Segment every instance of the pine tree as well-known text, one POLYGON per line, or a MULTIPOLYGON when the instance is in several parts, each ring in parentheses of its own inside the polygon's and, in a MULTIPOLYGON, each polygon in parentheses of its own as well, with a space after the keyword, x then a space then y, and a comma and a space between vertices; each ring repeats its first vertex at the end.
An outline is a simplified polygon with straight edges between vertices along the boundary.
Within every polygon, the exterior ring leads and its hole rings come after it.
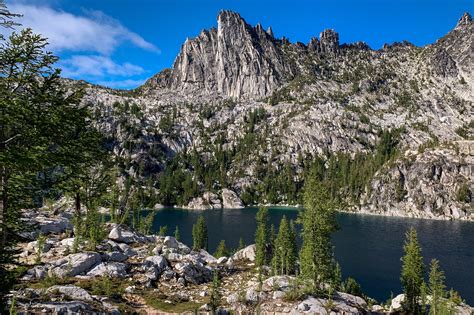
POLYGON ((279 230, 275 242, 274 251, 272 261, 272 266, 274 274, 282 275, 284 274, 288 275, 293 273, 295 268, 296 260, 296 241, 293 236, 292 228, 285 216, 284 215, 280 222, 279 230))
POLYGON ((193 226, 192 230, 193 242, 193 249, 196 250, 204 249, 207 250, 208 244, 208 233, 206 223, 204 218, 201 214, 197 221, 193 226))
POLYGON ((244 243, 243 238, 240 238, 239 240, 239 244, 237 250, 237 251, 242 249, 245 248, 245 241, 244 243))
POLYGON ((213 314, 217 314, 217 310, 220 305, 221 301, 222 294, 221 293, 221 284, 219 276, 217 270, 213 270, 213 279, 211 287, 211 293, 209 301, 209 304, 211 308, 213 314))
POLYGON ((316 176, 310 176, 305 183, 305 189, 304 200, 305 208, 300 214, 299 219, 302 225, 302 247, 300 253, 301 275, 303 280, 310 280, 309 289, 315 291, 323 290, 324 284, 329 284, 333 283, 336 269, 336 262, 334 257, 333 246, 331 242, 331 234, 337 230, 336 217, 335 209, 328 191, 324 185, 319 181, 316 176))
POLYGON ((266 264, 267 260, 266 259, 267 248, 268 238, 269 240, 268 231, 268 226, 267 228, 268 220, 268 209, 263 207, 259 209, 256 215, 257 227, 255 236, 256 256, 256 266, 260 267, 266 264))
POLYGON ((401 280, 405 295, 405 300, 404 307, 408 312, 416 314, 420 312, 419 300, 421 295, 421 288, 423 281, 424 268, 423 259, 421 252, 421 248, 418 242, 416 230, 412 227, 406 234, 406 238, 404 248, 405 255, 402 259, 402 263, 401 280))
POLYGON ((439 264, 439 260, 433 259, 430 264, 429 283, 429 292, 431 296, 430 314, 437 315, 441 314, 442 310, 445 306, 446 301, 444 300, 446 296, 445 276, 443 271, 441 270, 439 264))
POLYGON ((229 256, 229 252, 225 244, 225 240, 221 240, 217 248, 215 254, 214 252, 214 257, 218 258, 223 257, 227 257, 229 256))
MULTIPOLYGON (((21 219, 21 210, 41 206, 42 198, 46 197, 46 192, 53 192, 60 187, 66 176, 68 180, 74 178, 86 168, 94 156, 91 152, 96 152, 97 141, 89 143, 85 140, 98 134, 93 131, 90 109, 86 106, 80 106, 83 93, 72 86, 65 87, 60 77, 60 70, 53 67, 58 58, 46 50, 48 44, 46 39, 33 33, 29 28, 18 33, 13 32, 9 39, 0 38, 0 107, 2 111, 0 119, 0 282, 4 284, 9 272, 5 266, 14 263, 15 245, 19 235, 27 227, 21 219)), ((5 8, 4 3, 0 1, 0 25, 13 26, 11 18, 15 16, 5 8)), ((0 288, 0 295, 9 287, 5 285, 0 288)))
POLYGON ((181 236, 180 235, 179 227, 177 226, 175 227, 174 236, 177 241, 180 241, 181 236))

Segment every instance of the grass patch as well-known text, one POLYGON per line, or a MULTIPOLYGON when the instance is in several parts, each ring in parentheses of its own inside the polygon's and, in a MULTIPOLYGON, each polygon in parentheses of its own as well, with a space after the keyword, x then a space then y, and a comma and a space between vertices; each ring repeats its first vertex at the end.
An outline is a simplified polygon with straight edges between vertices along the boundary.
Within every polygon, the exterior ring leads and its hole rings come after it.
POLYGON ((121 295, 125 292, 125 288, 128 282, 124 282, 123 279, 119 279, 107 277, 104 276, 87 280, 81 280, 76 283, 76 285, 84 289, 94 295, 106 296, 112 299, 117 300, 121 300, 121 295))
POLYGON ((167 296, 162 294, 149 292, 143 295, 143 297, 146 302, 146 304, 158 310, 173 313, 193 312, 198 309, 202 304, 181 299, 179 296, 167 296), (170 302, 172 303, 165 302, 165 300, 170 302))

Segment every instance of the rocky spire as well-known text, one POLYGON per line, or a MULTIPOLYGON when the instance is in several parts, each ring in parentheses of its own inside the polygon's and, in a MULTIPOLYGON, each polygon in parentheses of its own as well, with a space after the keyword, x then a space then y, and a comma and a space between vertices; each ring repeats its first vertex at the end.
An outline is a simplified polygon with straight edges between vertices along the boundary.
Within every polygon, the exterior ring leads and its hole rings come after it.
POLYGON ((472 16, 467 12, 466 11, 460 19, 459 19, 457 24, 455 28, 456 30, 465 28, 469 27, 473 27, 473 23, 472 16))
POLYGON ((244 19, 237 13, 230 11, 221 11, 217 18, 217 28, 202 32, 198 37, 186 41, 183 45, 180 53, 176 59, 170 74, 166 78, 170 88, 181 91, 197 91, 207 93, 217 93, 229 97, 261 97, 266 96, 279 86, 284 75, 292 71, 286 66, 280 50, 272 36, 266 32, 260 24, 253 27, 246 23, 244 19))
POLYGON ((311 51, 320 53, 320 44, 319 40, 315 37, 312 37, 308 45, 308 49, 311 51))
POLYGON ((336 55, 339 49, 339 37, 338 33, 331 29, 328 29, 323 31, 320 35, 320 42, 321 52, 323 53, 332 54, 336 55))
POLYGON ((274 34, 272 28, 270 27, 272 26, 268 27, 267 31, 266 31, 268 35, 272 38, 274 38, 274 34))

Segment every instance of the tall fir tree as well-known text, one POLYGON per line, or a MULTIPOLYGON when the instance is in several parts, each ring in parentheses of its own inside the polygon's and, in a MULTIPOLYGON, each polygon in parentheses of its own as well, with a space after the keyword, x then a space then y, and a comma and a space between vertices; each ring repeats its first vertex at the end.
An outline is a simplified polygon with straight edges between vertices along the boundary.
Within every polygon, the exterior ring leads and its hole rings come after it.
POLYGON ((225 241, 226 240, 221 240, 220 243, 219 243, 215 253, 214 252, 214 257, 218 258, 223 257, 228 257, 230 253, 226 246, 225 241))
POLYGON ((267 245, 269 240, 268 225, 268 209, 262 206, 256 214, 257 228, 255 236, 256 256, 255 260, 256 266, 261 267, 267 263, 267 245))
POLYGON ((412 227, 406 234, 406 238, 404 246, 404 252, 405 254, 402 258, 401 282, 404 290, 405 298, 404 306, 407 311, 414 314, 418 314, 421 310, 419 304, 419 300, 421 296, 421 288, 423 281, 424 267, 423 258, 421 252, 421 247, 419 244, 416 230, 412 227))
POLYGON ((212 314, 217 314, 218 312, 217 311, 221 303, 222 294, 221 289, 221 281, 217 270, 215 269, 213 272, 213 278, 211 288, 211 292, 209 300, 209 304, 211 308, 212 314))
POLYGON ((273 274, 284 275, 293 274, 296 263, 297 257, 296 244, 296 240, 293 233, 291 224, 288 221, 284 215, 280 222, 279 230, 275 242, 274 251, 272 260, 272 264, 273 274))
POLYGON ((305 209, 300 213, 299 220, 302 225, 302 229, 301 234, 303 243, 300 253, 301 275, 302 279, 309 280, 310 290, 318 291, 323 290, 326 284, 330 285, 334 282, 334 278, 336 274, 336 261, 334 255, 333 246, 331 242, 331 234, 337 230, 336 215, 335 209, 328 191, 325 185, 315 175, 311 175, 306 181, 304 191, 304 201, 305 209))
POLYGON ((439 315, 443 314, 446 309, 447 305, 445 298, 446 298, 446 294, 445 277, 444 272, 440 268, 438 260, 434 259, 430 262, 429 285, 429 294, 431 295, 430 310, 430 314, 435 315, 439 315))
MULTIPOLYGON (((97 136, 91 124, 89 107, 81 105, 82 91, 75 86, 66 87, 60 77, 60 71, 53 66, 59 58, 47 51, 47 40, 35 34, 28 28, 19 32, 15 32, 7 39, 0 36, 0 106, 3 110, 0 119, 0 282, 4 283, 7 272, 4 265, 14 263, 15 245, 19 235, 27 227, 21 220, 21 210, 41 206, 43 198, 57 192, 65 181, 77 177, 91 159, 98 143, 94 141, 90 143, 85 140, 97 136), (72 170, 69 177, 64 176, 68 170, 72 170)), ((2 1, 0 1, 0 26, 14 26, 12 19, 15 15, 9 12, 2 1)))
POLYGON ((204 218, 201 214, 197 220, 196 224, 194 224, 192 229, 193 243, 193 249, 196 250, 204 249, 207 250, 208 246, 208 232, 206 223, 204 218))
POLYGON ((177 241, 180 241, 181 237, 180 233, 179 228, 180 227, 176 226, 174 232, 174 236, 177 241))

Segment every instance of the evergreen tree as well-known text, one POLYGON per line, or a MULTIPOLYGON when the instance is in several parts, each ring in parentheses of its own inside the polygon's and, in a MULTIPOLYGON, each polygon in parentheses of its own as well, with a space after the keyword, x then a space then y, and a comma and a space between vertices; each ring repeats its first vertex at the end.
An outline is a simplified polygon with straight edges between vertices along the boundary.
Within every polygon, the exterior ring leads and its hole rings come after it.
POLYGON ((220 280, 219 275, 216 269, 213 272, 213 279, 211 287, 211 294, 209 300, 209 304, 211 308, 213 314, 217 314, 217 311, 220 305, 222 296, 221 289, 221 284, 220 280))
POLYGON ((166 226, 160 226, 159 229, 158 235, 161 236, 166 236, 168 231, 168 226, 164 225, 166 226))
POLYGON ((201 214, 197 220, 196 224, 194 224, 192 229, 193 243, 193 249, 196 250, 204 249, 207 250, 208 244, 208 233, 206 223, 204 218, 201 214))
POLYGON ((401 280, 405 295, 405 300, 404 307, 408 312, 416 314, 420 312, 419 300, 421 295, 421 288, 423 281, 424 267, 423 258, 421 254, 421 248, 418 242, 416 230, 412 227, 406 234, 406 238, 404 246, 404 251, 405 255, 402 259, 402 263, 401 280))
POLYGON ((180 241, 181 236, 180 235, 179 227, 177 225, 175 228, 174 235, 175 239, 179 241, 180 241))
POLYGON ((244 243, 242 236, 239 240, 239 244, 237 250, 237 251, 242 249, 245 248, 246 244, 245 246, 245 241, 244 243))
POLYGON ((256 266, 260 267, 266 264, 267 260, 266 253, 267 255, 267 244, 269 239, 268 232, 268 209, 262 206, 256 214, 257 228, 255 236, 256 254, 256 266))
POLYGON ((297 256, 296 249, 296 241, 293 236, 292 228, 285 215, 281 220, 277 237, 276 237, 272 262, 272 266, 274 274, 282 275, 284 274, 288 275, 293 273, 296 263, 297 256))
MULTIPOLYGON (((1 284, 9 272, 3 267, 14 262, 15 245, 19 235, 26 227, 21 220, 21 210, 41 206, 42 200, 49 193, 57 192, 65 181, 75 178, 84 169, 89 166, 98 142, 87 143, 86 139, 94 138, 97 134, 91 125, 91 115, 88 107, 80 105, 83 93, 74 87, 65 87, 60 77, 60 70, 54 68, 54 63, 59 59, 46 50, 47 40, 35 34, 28 28, 18 33, 14 32, 7 40, 0 36, 0 106, 2 110, 0 117, 0 277, 1 284)), ((10 18, 14 16, 5 8, 4 3, 0 1, 0 25, 13 26, 10 18)), ((0 291, 8 288, 5 284, 0 291)))
POLYGON ((445 277, 444 273, 440 268, 438 260, 434 259, 430 262, 429 285, 429 292, 431 296, 430 310, 430 314, 437 315, 442 314, 442 310, 445 309, 446 300, 445 302, 446 294, 445 277))
POLYGON ((215 254, 214 252, 214 257, 218 258, 223 257, 228 257, 230 253, 226 246, 225 241, 226 240, 221 240, 217 248, 215 254))
POLYGON ((334 282, 336 267, 336 262, 334 257, 333 246, 331 242, 331 234, 337 230, 335 210, 328 191, 326 187, 318 180, 316 176, 312 176, 305 182, 305 189, 304 200, 305 208, 300 214, 299 219, 302 225, 302 247, 300 253, 301 275, 303 279, 310 280, 310 289, 317 291, 322 290, 325 284, 331 284, 334 282))

